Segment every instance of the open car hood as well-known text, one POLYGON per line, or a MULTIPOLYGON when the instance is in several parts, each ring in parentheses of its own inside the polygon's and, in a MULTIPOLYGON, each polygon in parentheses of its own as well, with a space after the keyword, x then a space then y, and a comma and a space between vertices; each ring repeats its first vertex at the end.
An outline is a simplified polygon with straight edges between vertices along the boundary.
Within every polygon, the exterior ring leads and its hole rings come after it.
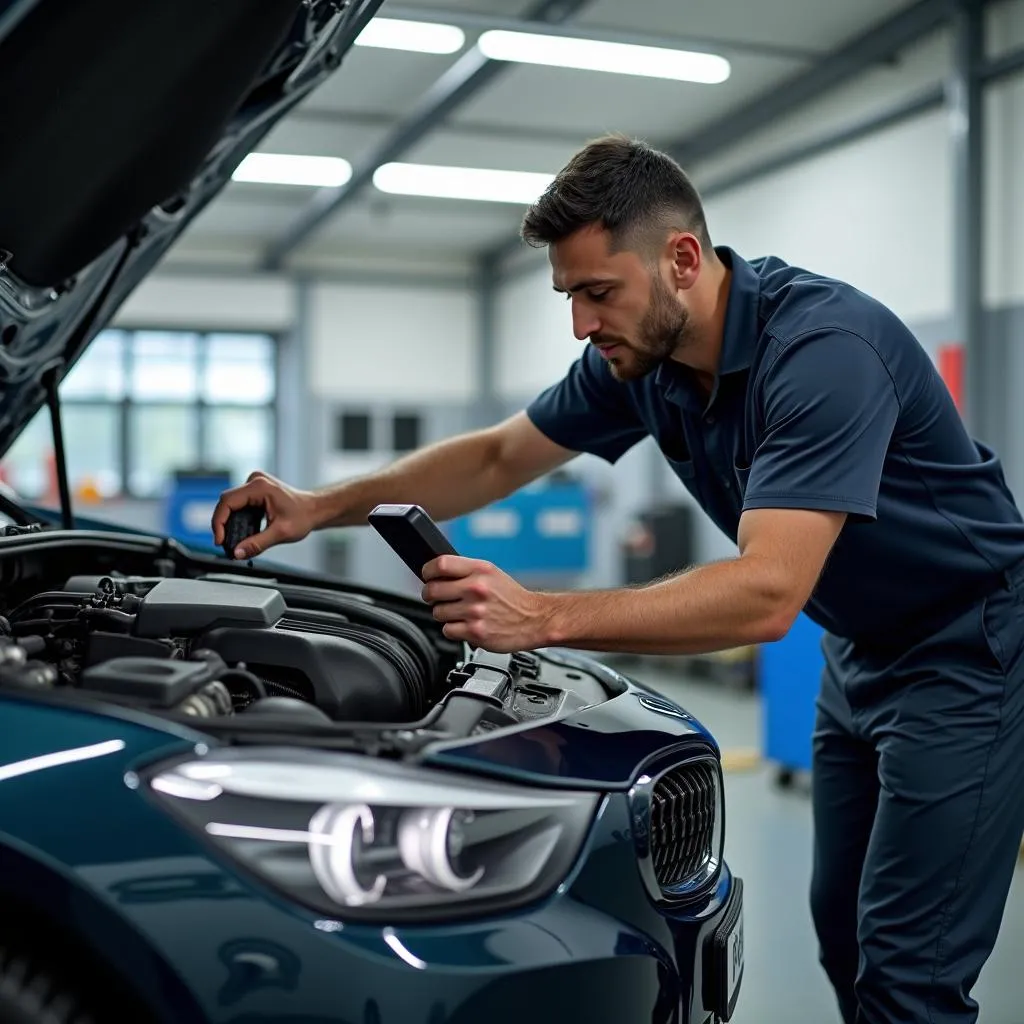
POLYGON ((0 0, 0 279, 0 456, 5 452, 95 336, 186 227, 228 181, 236 167, 276 122, 334 71, 383 0, 0 0))

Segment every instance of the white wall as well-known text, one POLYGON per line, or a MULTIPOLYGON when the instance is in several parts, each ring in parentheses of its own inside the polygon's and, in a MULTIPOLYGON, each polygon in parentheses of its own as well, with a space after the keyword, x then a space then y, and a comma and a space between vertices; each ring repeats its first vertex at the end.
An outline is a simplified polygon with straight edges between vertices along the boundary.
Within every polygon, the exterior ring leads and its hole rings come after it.
POLYGON ((995 85, 987 96, 985 106, 986 130, 985 207, 984 298, 987 305, 994 307, 1024 303, 1024 253, 1020 244, 1024 236, 1024 79, 1019 77, 995 85))
POLYGON ((311 302, 310 390, 321 397, 434 402, 442 401, 469 402, 476 392, 478 314, 475 296, 470 290, 427 286, 398 288, 356 285, 325 284, 314 287, 311 302))
POLYGON ((282 330, 289 329, 295 320, 295 295, 293 286, 286 279, 270 275, 255 275, 232 277, 218 274, 208 277, 188 275, 162 275, 158 273, 147 279, 123 304, 114 322, 121 325, 166 328, 282 330))
MULTIPOLYGON (((993 85, 986 96, 985 113, 986 122, 985 225, 986 238, 985 261, 985 302, 992 307, 1024 304, 1024 254, 1021 249, 1021 240, 1024 236, 1024 76, 1018 75, 993 85)), ((988 11, 989 53, 996 56, 1024 47, 1024 3, 1018 2, 994 4, 988 11)))
MULTIPOLYGON (((311 287, 308 361, 308 385, 312 394, 325 398, 371 398, 379 400, 471 401, 476 389, 478 313, 474 291, 446 283, 396 286, 321 281, 311 287)), ((211 276, 157 273, 142 284, 120 309, 114 324, 138 327, 291 331, 297 316, 297 287, 288 279, 274 275, 232 276, 221 272, 211 276)))
POLYGON ((944 29, 932 34, 900 54, 898 60, 875 67, 852 81, 809 102, 787 117, 771 121, 727 150, 685 169, 700 183, 708 182, 747 167, 752 163, 817 137, 824 131, 836 130, 870 116, 881 108, 917 94, 941 81, 950 68, 951 44, 949 33, 944 29))
MULTIPOLYGON (((891 306, 901 316, 911 322, 947 319, 952 311, 952 183, 947 115, 939 111, 903 123, 706 201, 713 241, 730 245, 746 256, 773 254, 806 268, 845 279, 891 306)), ((877 67, 722 153, 689 169, 699 188, 799 144, 856 123, 942 82, 951 68, 951 38, 943 29, 903 52, 894 64, 877 67)))
POLYGON ((509 282, 500 289, 497 305, 497 345, 496 384, 501 397, 511 401, 528 401, 536 393, 561 376, 583 347, 573 335, 570 307, 565 297, 553 291, 550 266, 545 262, 534 270, 509 282))
POLYGON ((952 187, 945 114, 938 112, 905 123, 708 200, 707 214, 713 242, 730 245, 747 258, 771 254, 812 270, 846 280, 892 307, 896 313, 908 321, 940 319, 952 312, 952 187))

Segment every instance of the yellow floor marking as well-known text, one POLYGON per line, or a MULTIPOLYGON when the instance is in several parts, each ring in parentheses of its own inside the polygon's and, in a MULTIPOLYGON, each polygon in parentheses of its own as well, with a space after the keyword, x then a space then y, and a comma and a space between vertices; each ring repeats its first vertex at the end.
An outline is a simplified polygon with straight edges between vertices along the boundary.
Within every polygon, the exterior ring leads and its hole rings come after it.
POLYGON ((722 750, 721 755, 721 763, 724 772, 737 772, 757 769, 762 764, 762 757, 759 750, 751 748, 737 748, 729 750, 722 750))

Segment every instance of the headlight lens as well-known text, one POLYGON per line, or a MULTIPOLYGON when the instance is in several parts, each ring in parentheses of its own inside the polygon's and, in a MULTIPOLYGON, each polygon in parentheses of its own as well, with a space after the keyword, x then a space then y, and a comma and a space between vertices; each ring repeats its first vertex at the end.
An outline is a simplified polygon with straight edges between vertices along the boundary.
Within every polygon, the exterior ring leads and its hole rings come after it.
POLYGON ((563 881, 578 853, 596 809, 597 794, 529 789, 420 767, 317 751, 226 749, 156 769, 147 776, 148 788, 158 801, 253 872, 313 908, 342 918, 399 920, 450 919, 467 914, 506 909, 545 895, 563 881))

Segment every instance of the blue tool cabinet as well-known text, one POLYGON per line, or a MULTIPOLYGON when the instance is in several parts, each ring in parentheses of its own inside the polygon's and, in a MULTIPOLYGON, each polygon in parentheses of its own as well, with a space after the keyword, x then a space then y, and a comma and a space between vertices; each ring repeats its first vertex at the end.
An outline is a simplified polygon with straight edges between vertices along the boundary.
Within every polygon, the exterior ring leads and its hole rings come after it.
POLYGON ((232 485, 230 475, 227 471, 214 470, 208 471, 182 471, 175 473, 165 501, 165 530, 168 535, 190 546, 202 549, 210 549, 214 547, 211 523, 212 515, 221 494, 232 485))
POLYGON ((788 785, 795 771, 809 771, 811 767, 811 747, 815 716, 815 708, 824 661, 821 649, 822 629, 802 613, 783 639, 760 647, 758 672, 762 697, 762 718, 764 757, 778 766, 780 784, 788 785))

